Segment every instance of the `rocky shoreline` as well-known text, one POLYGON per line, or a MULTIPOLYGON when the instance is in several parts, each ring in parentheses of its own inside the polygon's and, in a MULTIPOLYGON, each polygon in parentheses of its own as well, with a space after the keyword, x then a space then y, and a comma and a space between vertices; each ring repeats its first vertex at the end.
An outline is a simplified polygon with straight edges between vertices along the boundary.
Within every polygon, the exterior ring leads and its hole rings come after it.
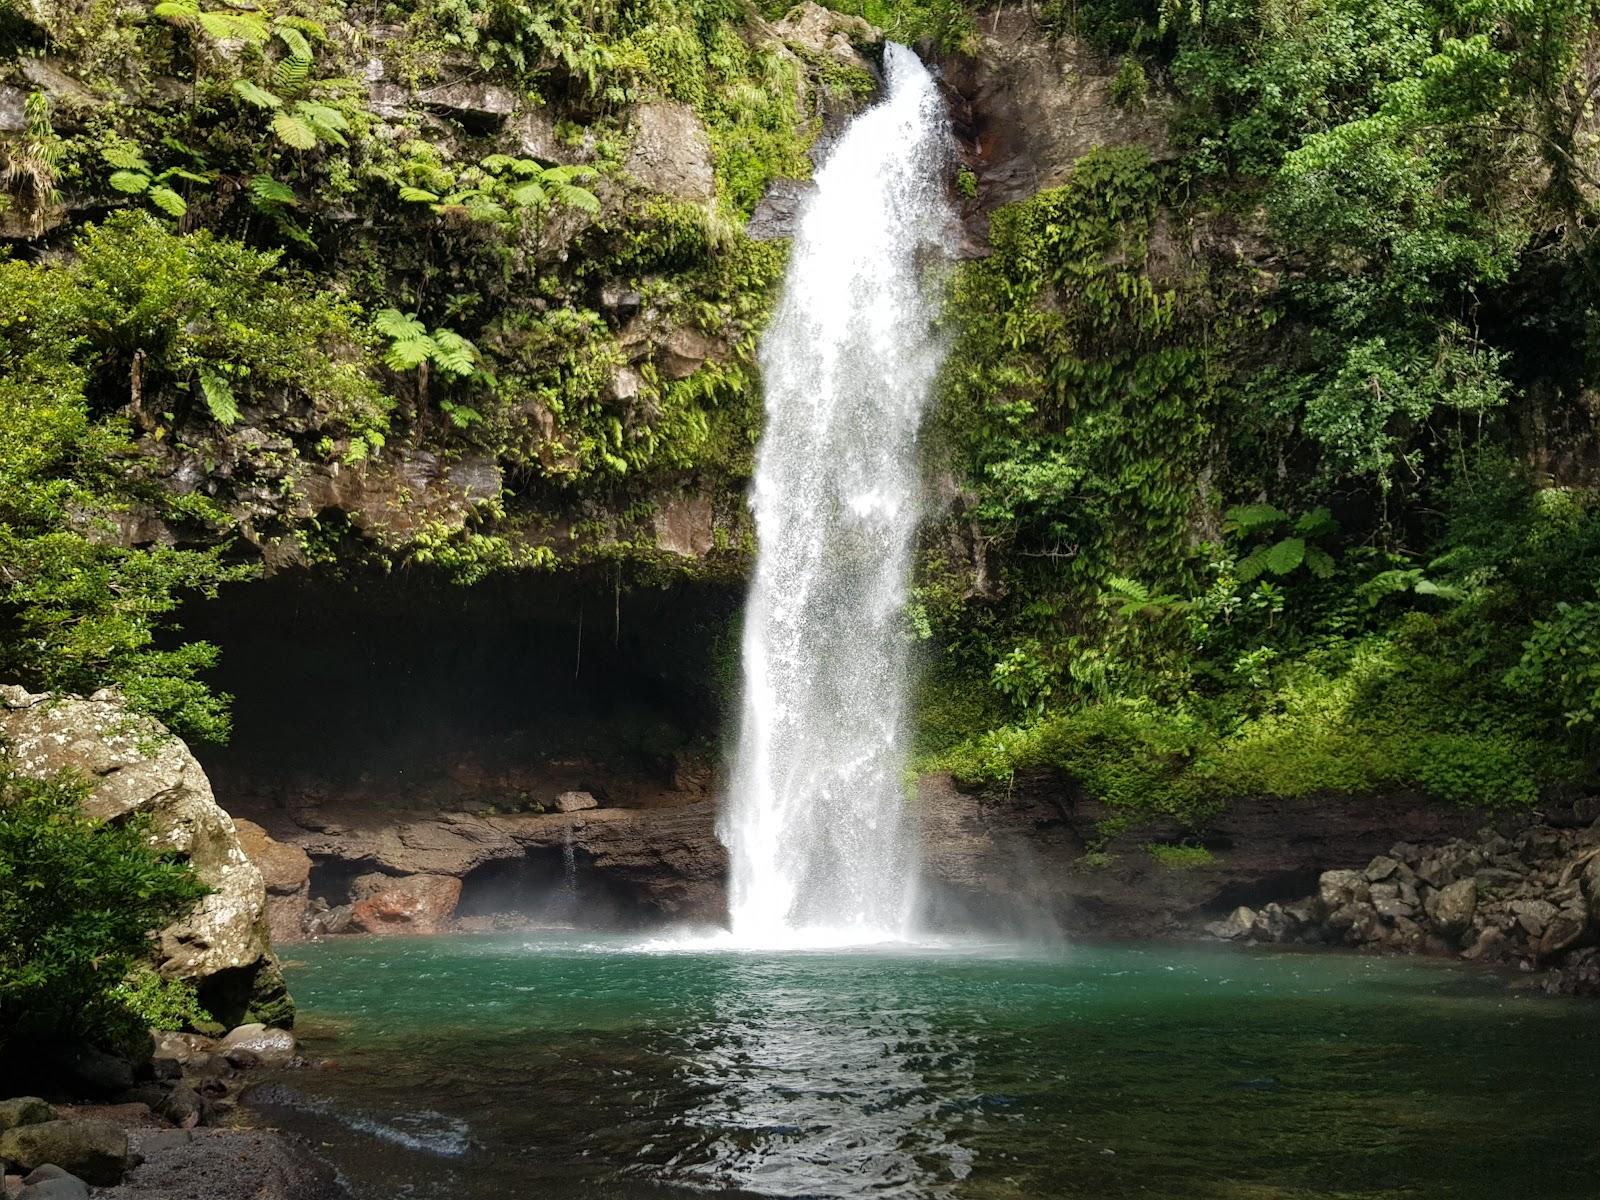
POLYGON ((1372 858, 1364 868, 1330 870, 1321 875, 1316 893, 1288 902, 1271 901, 1258 909, 1243 905, 1205 928, 1213 936, 1232 941, 1346 946, 1364 950, 1448 956, 1537 975, 1539 986, 1550 994, 1600 996, 1600 820, 1580 829, 1512 819, 1482 827, 1472 836, 1424 846, 1403 842, 1372 858))
POLYGON ((153 1054, 144 1062, 134 1063, 86 1049, 44 1068, 26 1082, 51 1099, 27 1095, 0 1102, 0 1200, 86 1200, 90 1195, 118 1200, 335 1200, 345 1194, 331 1169, 295 1136, 249 1125, 238 1101, 259 1070, 304 1067, 294 1037, 286 1031, 255 1024, 238 1027, 219 1039, 191 1033, 153 1034, 153 1054))

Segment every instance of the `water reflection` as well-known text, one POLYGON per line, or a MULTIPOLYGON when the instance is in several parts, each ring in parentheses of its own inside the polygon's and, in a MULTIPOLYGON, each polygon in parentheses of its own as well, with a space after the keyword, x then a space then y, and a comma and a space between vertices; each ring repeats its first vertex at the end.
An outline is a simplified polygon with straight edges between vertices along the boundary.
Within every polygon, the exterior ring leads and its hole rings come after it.
POLYGON ((961 1142, 954 1114, 976 1108, 975 1046, 882 972, 871 972, 872 985, 840 990, 836 962, 816 972, 799 963, 733 957, 726 961, 705 1022, 678 1035, 685 1080, 703 1099, 673 1122, 686 1143, 661 1171, 667 1181, 739 1188, 775 1197, 855 1195, 936 1197, 946 1195, 971 1172, 973 1153, 961 1142))

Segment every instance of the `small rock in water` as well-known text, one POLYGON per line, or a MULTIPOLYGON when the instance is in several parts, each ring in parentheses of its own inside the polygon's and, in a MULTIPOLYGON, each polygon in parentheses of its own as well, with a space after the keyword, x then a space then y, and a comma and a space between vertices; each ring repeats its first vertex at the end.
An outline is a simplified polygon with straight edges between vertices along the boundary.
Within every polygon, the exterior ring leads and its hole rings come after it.
POLYGON ((1206 930, 1214 936, 1226 940, 1234 940, 1248 936, 1256 922, 1257 914, 1247 906, 1239 906, 1227 918, 1207 925, 1206 930))

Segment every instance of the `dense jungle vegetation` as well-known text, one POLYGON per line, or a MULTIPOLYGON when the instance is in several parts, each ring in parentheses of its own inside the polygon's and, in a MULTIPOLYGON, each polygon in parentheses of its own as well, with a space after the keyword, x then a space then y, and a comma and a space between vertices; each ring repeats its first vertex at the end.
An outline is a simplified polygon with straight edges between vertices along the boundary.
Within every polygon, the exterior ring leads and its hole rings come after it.
MULTIPOLYGON (((1036 7, 1041 38, 1076 38, 1116 67, 1113 102, 1168 117, 1172 154, 1109 146, 1082 159, 1067 184, 991 214, 991 256, 959 265, 948 281, 951 354, 939 394, 929 473, 954 478, 956 498, 930 522, 908 626, 927 651, 919 761, 989 782, 1031 765, 1060 765, 1113 806, 1195 817, 1234 794, 1411 789, 1448 802, 1519 806, 1589 778, 1600 697, 1600 526, 1594 495, 1596 124, 1600 6, 1577 0, 1083 0, 1036 7)), ((114 6, 77 0, 2 0, 0 50, 23 105, 0 143, 10 255, 0 261, 0 678, 82 692, 111 683, 185 733, 226 737, 227 703, 204 684, 215 650, 171 636, 177 604, 277 563, 425 565, 462 579, 616 558, 644 577, 741 569, 748 533, 734 524, 702 562, 665 561, 646 534, 659 496, 693 484, 737 514, 760 416, 753 348, 783 265, 783 243, 750 241, 743 225, 772 178, 805 176, 824 96, 860 97, 871 80, 770 35, 786 6, 725 0, 403 0, 368 9, 332 0, 114 6), (446 463, 493 462, 500 485, 465 517, 359 530, 310 485, 423 447, 446 463), (633 107, 657 98, 689 105, 708 132, 715 173, 712 199, 685 202, 631 186, 622 168, 633 107), (362 76, 380 58, 384 77, 415 93, 463 79, 508 89, 549 127, 548 147, 519 150, 468 105, 444 116, 383 111, 362 76), (690 329, 715 350, 682 376, 646 363, 620 395, 626 327, 606 298, 619 290, 663 329, 690 329)), ((952 0, 835 0, 899 39, 952 55, 976 44, 979 14, 952 0)), ((952 174, 952 190, 981 203, 972 173, 952 174)))

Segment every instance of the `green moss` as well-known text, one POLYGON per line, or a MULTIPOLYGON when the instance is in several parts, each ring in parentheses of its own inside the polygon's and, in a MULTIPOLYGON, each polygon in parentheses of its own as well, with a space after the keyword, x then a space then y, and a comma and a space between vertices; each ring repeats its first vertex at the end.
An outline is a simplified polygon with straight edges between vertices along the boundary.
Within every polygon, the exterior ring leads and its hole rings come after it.
POLYGON ((1203 846, 1181 845, 1161 843, 1149 843, 1145 848, 1147 853, 1161 865, 1171 870, 1188 870, 1211 865, 1215 862, 1215 856, 1203 846))

